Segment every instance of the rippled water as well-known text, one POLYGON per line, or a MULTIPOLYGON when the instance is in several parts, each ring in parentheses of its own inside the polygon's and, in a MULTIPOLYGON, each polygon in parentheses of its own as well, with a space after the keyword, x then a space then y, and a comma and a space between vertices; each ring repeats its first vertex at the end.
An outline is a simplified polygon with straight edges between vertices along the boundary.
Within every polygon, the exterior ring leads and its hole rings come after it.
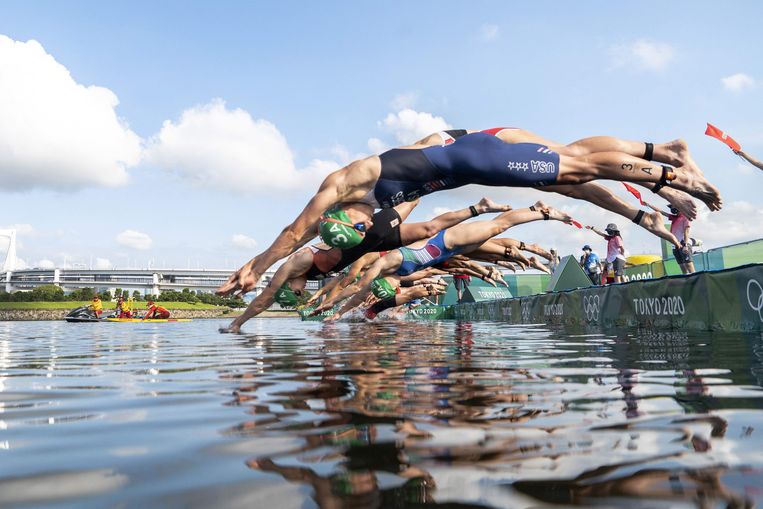
POLYGON ((763 338, 759 335, 716 335, 680 332, 565 330, 491 323, 413 322, 326 325, 287 319, 260 319, 248 324, 248 335, 217 335, 218 321, 168 324, 68 324, 61 322, 0 322, 0 506, 129 507, 414 507, 442 505, 450 507, 750 507, 763 502, 763 338))

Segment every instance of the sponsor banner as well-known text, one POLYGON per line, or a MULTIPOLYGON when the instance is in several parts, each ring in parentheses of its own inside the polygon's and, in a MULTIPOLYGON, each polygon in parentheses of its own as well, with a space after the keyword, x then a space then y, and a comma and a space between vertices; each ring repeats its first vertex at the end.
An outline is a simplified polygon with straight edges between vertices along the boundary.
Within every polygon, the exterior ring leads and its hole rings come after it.
POLYGON ((679 276, 561 292, 489 302, 459 305, 454 307, 455 318, 465 320, 497 320, 528 324, 533 323, 616 326, 643 326, 649 328, 744 331, 763 331, 763 265, 756 264, 726 270, 700 273, 688 276, 679 276))

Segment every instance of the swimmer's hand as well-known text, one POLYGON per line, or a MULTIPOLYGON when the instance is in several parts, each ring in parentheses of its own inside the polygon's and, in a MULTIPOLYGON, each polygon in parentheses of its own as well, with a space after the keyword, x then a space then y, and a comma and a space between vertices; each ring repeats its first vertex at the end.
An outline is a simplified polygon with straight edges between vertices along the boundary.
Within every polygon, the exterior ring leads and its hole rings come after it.
POLYGON ((332 322, 336 321, 340 319, 342 315, 339 313, 335 313, 332 315, 327 317, 322 321, 327 322, 332 322))
POLYGON ((255 286, 261 275, 254 271, 254 266, 256 262, 256 257, 248 262, 232 274, 215 292, 218 296, 227 296, 233 294, 239 296, 251 291, 255 286))
POLYGON ((240 326, 237 325, 233 323, 226 327, 220 327, 218 330, 219 333, 224 334, 229 333, 233 334, 237 334, 240 333, 240 326))

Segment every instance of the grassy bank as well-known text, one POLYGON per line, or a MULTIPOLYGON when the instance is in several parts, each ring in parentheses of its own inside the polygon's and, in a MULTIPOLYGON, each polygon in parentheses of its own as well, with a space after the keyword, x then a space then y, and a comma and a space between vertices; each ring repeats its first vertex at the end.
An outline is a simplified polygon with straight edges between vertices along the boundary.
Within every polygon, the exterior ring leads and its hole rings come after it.
MULTIPOLYGON (((43 310, 52 309, 73 309, 82 306, 90 305, 91 301, 54 301, 52 302, 0 302, 0 310, 30 310, 39 309, 43 310)), ((223 309, 224 307, 201 303, 194 304, 183 302, 173 302, 158 302, 159 305, 171 310, 190 310, 223 309)), ((114 309, 115 302, 103 302, 104 309, 114 309)), ((145 302, 135 302, 135 308, 141 310, 147 307, 145 302)))

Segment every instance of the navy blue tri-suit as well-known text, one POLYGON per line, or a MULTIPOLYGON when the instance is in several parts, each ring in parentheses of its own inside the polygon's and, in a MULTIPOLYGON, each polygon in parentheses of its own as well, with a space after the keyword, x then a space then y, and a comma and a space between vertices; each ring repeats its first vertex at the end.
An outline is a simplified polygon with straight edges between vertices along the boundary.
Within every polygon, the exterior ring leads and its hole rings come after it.
POLYGON ((405 201, 413 201, 420 197, 436 191, 456 188, 470 184, 510 187, 528 187, 549 185, 555 183, 559 170, 560 155, 543 145, 530 143, 508 144, 493 134, 502 129, 492 129, 468 134, 462 130, 446 132, 456 140, 452 144, 427 147, 422 149, 393 149, 381 154, 381 173, 373 191, 375 200, 381 208, 393 207, 405 201))

